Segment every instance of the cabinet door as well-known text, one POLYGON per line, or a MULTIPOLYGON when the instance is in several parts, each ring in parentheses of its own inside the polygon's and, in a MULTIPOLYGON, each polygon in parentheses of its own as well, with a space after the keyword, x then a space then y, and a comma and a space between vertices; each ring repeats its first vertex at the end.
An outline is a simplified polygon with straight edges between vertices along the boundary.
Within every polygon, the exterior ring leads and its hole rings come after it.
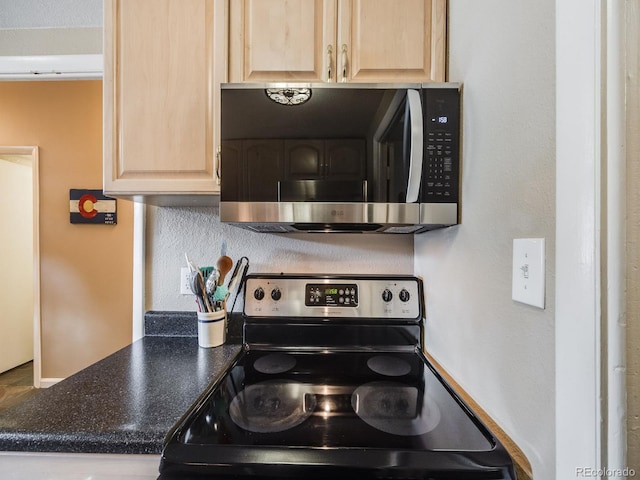
POLYGON ((337 50, 346 49, 346 56, 338 55, 338 76, 346 75, 346 81, 363 82, 412 82, 445 81, 446 23, 446 0, 339 0, 338 7, 339 12, 337 50), (343 58, 347 59, 343 67, 343 58))
POLYGON ((326 177, 335 180, 352 180, 357 181, 366 179, 366 150, 365 141, 360 139, 337 139, 325 141, 325 149, 326 177))
POLYGON ((285 140, 285 179, 290 180, 310 180, 323 178, 324 170, 324 142, 321 140, 285 140))
POLYGON ((243 145, 244 169, 245 182, 244 187, 244 199, 250 194, 251 201, 257 201, 272 202, 278 200, 278 184, 282 177, 283 169, 283 154, 284 150, 283 141, 275 140, 244 140, 243 145))
POLYGON ((221 177, 225 177, 224 185, 221 185, 220 200, 225 201, 237 202, 242 200, 244 182, 242 173, 243 159, 242 140, 230 140, 221 143, 221 177))
POLYGON ((113 194, 213 193, 220 191, 215 177, 214 152, 216 142, 214 114, 216 88, 211 87, 217 73, 214 69, 214 49, 219 49, 220 38, 214 39, 214 0, 105 0, 104 143, 104 185, 107 192, 113 194))
POLYGON ((230 0, 229 82, 281 81, 323 81, 327 79, 329 70, 327 49, 334 44, 336 24, 336 0, 230 0))

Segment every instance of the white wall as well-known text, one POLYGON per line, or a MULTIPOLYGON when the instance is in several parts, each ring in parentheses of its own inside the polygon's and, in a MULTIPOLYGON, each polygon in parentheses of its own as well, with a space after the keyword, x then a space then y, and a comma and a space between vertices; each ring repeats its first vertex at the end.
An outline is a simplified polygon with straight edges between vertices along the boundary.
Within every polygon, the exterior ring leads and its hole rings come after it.
POLYGON ((0 0, 0 56, 31 55, 98 54, 102 52, 102 0, 0 0))
POLYGON ((10 161, 0 158, 0 227, 3 233, 0 237, 0 319, 0 373, 33 359, 33 231, 32 168, 29 160, 22 160, 16 157, 10 161))
POLYGON ((628 37, 627 68, 628 115, 627 120, 627 206, 628 222, 627 239, 628 243, 627 254, 628 267, 627 274, 627 368, 628 390, 627 395, 628 413, 628 466, 640 472, 640 350, 638 346, 640 342, 640 160, 640 33, 637 27, 640 22, 640 0, 627 1, 628 14, 627 33, 628 37))
POLYGON ((451 0, 449 80, 463 82, 463 160, 461 225, 415 238, 415 272, 424 278, 427 301, 426 341, 428 350, 520 446, 530 461, 536 479, 554 479, 555 388, 554 317, 555 192, 555 6, 554 0, 514 2, 506 0, 451 0), (512 239, 543 236, 546 240, 546 309, 542 310, 511 301, 512 239))
POLYGON ((413 274, 413 237, 408 235, 326 234, 260 234, 220 223, 217 208, 165 208, 148 206, 147 210, 146 229, 146 299, 147 309, 195 311, 194 297, 179 295, 179 277, 180 267, 186 266, 184 252, 200 266, 213 265, 220 254, 222 239, 226 240, 228 255, 235 260, 247 255, 251 266, 249 272, 324 273, 376 273, 413 274))

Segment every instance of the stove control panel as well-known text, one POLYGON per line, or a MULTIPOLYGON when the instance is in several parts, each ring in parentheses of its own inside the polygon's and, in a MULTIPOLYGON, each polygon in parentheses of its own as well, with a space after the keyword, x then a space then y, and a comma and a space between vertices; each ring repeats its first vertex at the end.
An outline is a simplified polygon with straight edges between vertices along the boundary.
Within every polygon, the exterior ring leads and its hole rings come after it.
POLYGON ((408 276, 394 276, 390 277, 372 276, 351 276, 276 275, 252 274, 247 277, 245 293, 244 314, 250 317, 279 317, 352 318, 417 319, 421 318, 422 284, 419 278, 408 276))
POLYGON ((342 284, 338 283, 320 284, 315 284, 311 283, 306 285, 305 306, 358 307, 358 284, 342 284))

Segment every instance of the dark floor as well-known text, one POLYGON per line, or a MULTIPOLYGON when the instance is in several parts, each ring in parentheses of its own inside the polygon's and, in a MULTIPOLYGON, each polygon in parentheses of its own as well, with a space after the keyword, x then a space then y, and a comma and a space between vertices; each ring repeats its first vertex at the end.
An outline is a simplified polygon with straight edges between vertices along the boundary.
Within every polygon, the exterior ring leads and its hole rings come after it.
POLYGON ((1 374, 0 375, 0 413, 12 406, 22 401, 36 393, 38 391, 33 386, 33 362, 28 362, 1 374))

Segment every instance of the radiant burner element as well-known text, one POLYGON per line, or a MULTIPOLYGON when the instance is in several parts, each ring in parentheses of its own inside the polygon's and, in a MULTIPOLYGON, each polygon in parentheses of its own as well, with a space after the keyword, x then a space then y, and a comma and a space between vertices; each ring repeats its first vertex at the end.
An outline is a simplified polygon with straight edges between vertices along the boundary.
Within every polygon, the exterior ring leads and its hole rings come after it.
POLYGON ((381 375, 394 377, 407 375, 411 372, 411 367, 409 363, 399 358, 389 355, 378 355, 368 359, 367 366, 373 371, 381 375))
POLYGON ((286 372, 292 369, 296 363, 295 357, 282 353, 273 353, 261 357, 253 363, 254 369, 261 373, 270 374, 278 374, 286 372))
POLYGON ((249 385, 234 398, 230 404, 229 411, 232 421, 241 428, 255 433, 273 433, 287 430, 300 424, 310 416, 316 407, 316 400, 314 395, 307 395, 310 391, 310 386, 292 381, 273 380, 249 385))
POLYGON ((435 402, 424 392, 422 402, 419 402, 419 392, 417 388, 394 382, 370 382, 359 387, 352 394, 352 406, 357 415, 365 422, 376 429, 392 434, 401 436, 422 435, 436 428, 440 421, 440 412, 435 402))

